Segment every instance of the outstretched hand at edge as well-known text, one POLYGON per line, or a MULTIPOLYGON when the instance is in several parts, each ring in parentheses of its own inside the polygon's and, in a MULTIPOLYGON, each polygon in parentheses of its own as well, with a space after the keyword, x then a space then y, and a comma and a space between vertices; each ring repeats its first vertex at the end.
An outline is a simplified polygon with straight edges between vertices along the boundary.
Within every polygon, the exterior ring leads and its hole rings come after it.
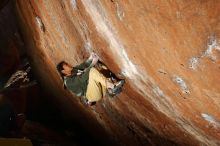
POLYGON ((97 62, 98 62, 99 58, 97 54, 93 52, 92 52, 89 58, 90 59, 92 59, 92 64, 90 64, 94 66, 97 62))

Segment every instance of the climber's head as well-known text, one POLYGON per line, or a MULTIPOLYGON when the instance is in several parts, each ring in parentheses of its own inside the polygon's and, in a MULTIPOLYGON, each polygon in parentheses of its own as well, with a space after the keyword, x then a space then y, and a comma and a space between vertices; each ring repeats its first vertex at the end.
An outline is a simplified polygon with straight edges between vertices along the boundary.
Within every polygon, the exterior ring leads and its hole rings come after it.
POLYGON ((71 65, 64 61, 61 62, 57 65, 57 69, 62 77, 66 76, 70 76, 71 74, 71 72, 73 68, 71 65))

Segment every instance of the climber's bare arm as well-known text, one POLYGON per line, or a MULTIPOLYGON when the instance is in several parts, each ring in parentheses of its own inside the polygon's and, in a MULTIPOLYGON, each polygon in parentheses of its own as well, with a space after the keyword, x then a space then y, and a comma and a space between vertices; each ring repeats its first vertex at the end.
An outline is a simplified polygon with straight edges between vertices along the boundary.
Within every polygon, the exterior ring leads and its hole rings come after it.
POLYGON ((93 66, 98 62, 99 58, 97 54, 96 53, 92 53, 90 56, 92 58, 92 62, 91 65, 93 66))

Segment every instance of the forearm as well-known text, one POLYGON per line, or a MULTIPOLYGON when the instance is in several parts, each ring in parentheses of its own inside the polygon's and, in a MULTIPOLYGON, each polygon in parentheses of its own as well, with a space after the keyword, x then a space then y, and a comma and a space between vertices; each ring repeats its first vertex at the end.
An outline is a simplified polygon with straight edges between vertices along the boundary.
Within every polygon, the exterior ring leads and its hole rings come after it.
POLYGON ((85 69, 93 66, 98 62, 99 58, 97 54, 93 53, 91 53, 90 57, 84 62, 81 64, 75 67, 76 68, 81 70, 85 70, 85 69))
POLYGON ((91 63, 92 65, 92 60, 91 59, 87 59, 86 61, 75 67, 74 68, 78 69, 83 70, 89 67, 90 67, 91 63))

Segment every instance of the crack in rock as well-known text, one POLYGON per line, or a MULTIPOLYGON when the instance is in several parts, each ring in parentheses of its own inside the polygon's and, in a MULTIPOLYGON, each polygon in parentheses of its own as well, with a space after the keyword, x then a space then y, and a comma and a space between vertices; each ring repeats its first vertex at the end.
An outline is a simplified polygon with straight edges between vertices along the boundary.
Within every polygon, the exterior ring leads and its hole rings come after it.
POLYGON ((186 83, 182 78, 178 76, 174 76, 173 80, 178 84, 184 94, 190 94, 190 92, 186 83))
POLYGON ((41 31, 45 32, 45 27, 40 17, 38 16, 34 17, 36 18, 36 22, 39 27, 41 30, 41 31))

